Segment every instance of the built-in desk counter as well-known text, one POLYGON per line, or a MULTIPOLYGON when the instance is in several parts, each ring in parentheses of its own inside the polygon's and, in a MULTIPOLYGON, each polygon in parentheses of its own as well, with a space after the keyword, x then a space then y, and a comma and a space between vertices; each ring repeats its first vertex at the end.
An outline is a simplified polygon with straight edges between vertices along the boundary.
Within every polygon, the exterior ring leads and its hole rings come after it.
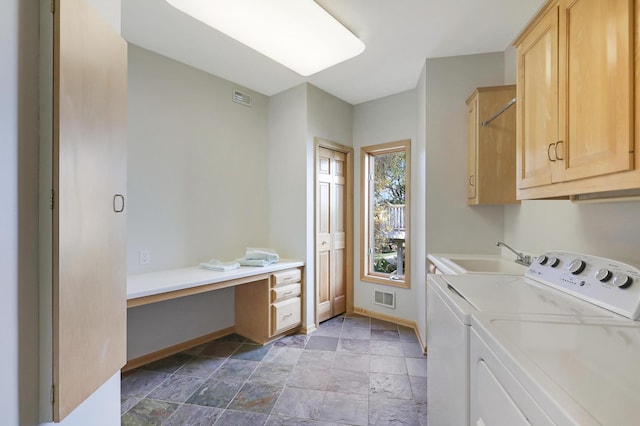
POLYGON ((241 267, 232 271, 220 272, 194 267, 167 270, 131 275, 127 276, 127 304, 129 308, 215 290, 268 279, 272 273, 304 267, 304 262, 293 260, 283 259, 277 263, 264 267, 241 267))
MULTIPOLYGON (((127 307, 131 308, 217 290, 234 286, 235 314, 233 332, 256 342, 263 344, 276 339, 294 330, 302 324, 303 273, 304 263, 300 261, 283 259, 279 262, 265 267, 242 267, 233 271, 220 272, 193 267, 159 271, 127 276, 127 307)), ((180 351, 202 342, 197 339, 129 361, 125 369, 126 370, 180 351)))

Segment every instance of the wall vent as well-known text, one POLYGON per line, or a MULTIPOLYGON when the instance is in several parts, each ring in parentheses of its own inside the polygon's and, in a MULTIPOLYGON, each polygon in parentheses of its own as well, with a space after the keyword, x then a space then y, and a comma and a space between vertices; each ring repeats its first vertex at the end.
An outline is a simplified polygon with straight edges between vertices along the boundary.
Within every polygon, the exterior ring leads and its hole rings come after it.
POLYGON ((376 290, 374 294, 374 303, 380 305, 395 309, 395 293, 384 292, 376 290))
POLYGON ((238 90, 233 90, 233 96, 232 98, 234 102, 239 103, 246 106, 251 107, 251 96, 242 92, 238 90))

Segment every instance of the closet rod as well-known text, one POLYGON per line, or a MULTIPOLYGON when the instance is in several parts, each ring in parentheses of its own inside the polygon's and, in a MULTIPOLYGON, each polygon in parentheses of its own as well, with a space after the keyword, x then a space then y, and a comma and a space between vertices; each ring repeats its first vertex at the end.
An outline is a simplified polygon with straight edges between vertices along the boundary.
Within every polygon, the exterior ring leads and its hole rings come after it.
POLYGON ((510 100, 507 104, 490 118, 488 120, 484 121, 481 123, 483 127, 487 126, 493 121, 510 107, 514 104, 516 103, 517 99, 515 96, 514 98, 510 100))

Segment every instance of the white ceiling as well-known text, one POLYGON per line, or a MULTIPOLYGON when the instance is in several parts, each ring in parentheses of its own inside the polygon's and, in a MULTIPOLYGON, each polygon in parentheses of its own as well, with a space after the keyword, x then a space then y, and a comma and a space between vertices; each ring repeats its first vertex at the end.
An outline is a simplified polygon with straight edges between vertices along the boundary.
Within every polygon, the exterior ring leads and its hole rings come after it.
POLYGON ((306 81, 353 105, 415 88, 426 58, 432 58, 501 51, 505 50, 546 0, 315 0, 367 44, 364 54, 308 77, 303 77, 198 21, 176 10, 163 0, 122 0, 122 34, 129 42, 270 96, 306 81))

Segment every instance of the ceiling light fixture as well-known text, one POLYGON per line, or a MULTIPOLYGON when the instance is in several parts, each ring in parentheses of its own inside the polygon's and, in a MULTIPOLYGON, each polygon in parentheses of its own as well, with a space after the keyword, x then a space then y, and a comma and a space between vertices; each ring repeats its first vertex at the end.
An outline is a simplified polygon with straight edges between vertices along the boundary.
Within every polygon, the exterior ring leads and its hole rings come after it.
POLYGON ((313 0, 166 0, 170 5, 197 19, 304 76, 308 76, 358 55, 365 50, 365 44, 313 0))

